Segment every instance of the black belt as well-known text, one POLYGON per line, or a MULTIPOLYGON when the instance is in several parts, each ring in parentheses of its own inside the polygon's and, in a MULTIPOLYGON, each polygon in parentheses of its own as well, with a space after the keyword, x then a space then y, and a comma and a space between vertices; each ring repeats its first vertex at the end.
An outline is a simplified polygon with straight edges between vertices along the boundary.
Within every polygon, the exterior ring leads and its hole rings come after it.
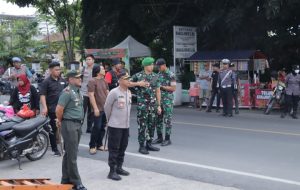
POLYGON ((69 119, 63 118, 62 120, 75 122, 78 123, 82 124, 83 122, 83 120, 73 119, 69 119))

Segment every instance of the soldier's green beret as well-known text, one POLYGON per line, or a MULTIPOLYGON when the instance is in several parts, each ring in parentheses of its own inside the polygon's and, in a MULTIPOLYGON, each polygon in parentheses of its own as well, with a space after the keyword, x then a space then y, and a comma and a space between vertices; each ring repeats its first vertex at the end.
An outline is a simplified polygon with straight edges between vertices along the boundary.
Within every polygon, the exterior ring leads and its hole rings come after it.
POLYGON ((144 66, 152 65, 154 62, 155 61, 154 58, 150 57, 147 57, 143 59, 142 64, 144 66))

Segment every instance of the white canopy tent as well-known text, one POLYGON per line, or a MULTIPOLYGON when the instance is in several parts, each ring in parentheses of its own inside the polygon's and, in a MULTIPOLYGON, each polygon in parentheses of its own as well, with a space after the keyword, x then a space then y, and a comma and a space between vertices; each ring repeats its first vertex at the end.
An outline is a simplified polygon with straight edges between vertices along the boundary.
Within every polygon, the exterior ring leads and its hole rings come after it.
POLYGON ((129 58, 140 57, 142 57, 151 56, 151 52, 150 48, 141 43, 136 40, 131 36, 129 35, 128 37, 119 44, 112 48, 113 49, 127 49, 129 58))

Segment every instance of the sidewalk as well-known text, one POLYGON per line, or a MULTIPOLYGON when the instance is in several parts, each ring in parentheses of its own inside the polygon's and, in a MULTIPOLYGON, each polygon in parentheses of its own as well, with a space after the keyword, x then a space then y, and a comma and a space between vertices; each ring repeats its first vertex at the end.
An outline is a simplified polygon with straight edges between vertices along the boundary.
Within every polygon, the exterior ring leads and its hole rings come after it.
MULTIPOLYGON (((131 168, 125 168, 132 174, 127 177, 122 177, 122 181, 113 181, 106 178, 109 170, 107 163, 102 161, 79 157, 78 162, 80 174, 84 185, 86 186, 88 190, 141 190, 139 189, 148 190, 166 190, 170 189, 175 190, 238 190, 234 188, 225 187, 189 180, 182 179, 143 170, 131 168)), ((22 170, 18 170, 18 165, 16 161, 10 160, 0 162, 0 178, 51 178, 52 181, 59 183, 61 175, 61 157, 51 156, 49 150, 42 160, 31 162, 24 158, 22 160, 22 170)))

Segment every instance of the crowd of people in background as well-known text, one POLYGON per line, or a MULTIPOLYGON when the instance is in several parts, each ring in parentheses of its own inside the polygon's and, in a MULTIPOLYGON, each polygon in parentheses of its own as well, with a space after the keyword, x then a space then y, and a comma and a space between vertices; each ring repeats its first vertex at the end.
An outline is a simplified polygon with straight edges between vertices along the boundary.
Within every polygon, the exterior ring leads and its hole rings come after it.
MULTIPOLYGON (((137 99, 137 114, 139 153, 148 155, 150 151, 161 151, 154 145, 168 146, 172 144, 171 140, 174 93, 176 89, 176 76, 167 66, 166 61, 162 58, 156 60, 151 57, 147 57, 142 60, 142 71, 130 76, 122 63, 121 59, 113 59, 110 71, 102 65, 95 64, 95 59, 93 55, 86 55, 85 64, 80 71, 71 70, 66 74, 66 78, 62 77, 60 63, 55 61, 49 64, 48 75, 39 86, 39 93, 31 84, 32 73, 26 66, 21 64, 21 59, 17 57, 12 58, 13 66, 7 69, 2 78, 9 81, 14 87, 9 102, 17 113, 25 104, 37 114, 49 117, 52 130, 49 134, 51 148, 55 156, 63 156, 61 184, 73 184, 75 190, 86 190, 82 184, 77 166, 77 153, 84 120, 87 117, 87 126, 86 133, 90 133, 89 153, 93 155, 100 151, 107 151, 107 146, 103 142, 106 132, 106 126, 108 130, 108 164, 110 168, 108 178, 115 180, 121 180, 120 175, 128 176, 129 172, 123 169, 124 156, 128 143, 130 120, 130 113, 132 101, 132 94, 129 88, 135 88, 137 99), (57 145, 60 133, 64 140, 64 150, 59 150, 57 145), (153 72, 155 65, 158 69, 158 73, 153 72), (155 129, 157 136, 155 140, 155 129)), ((222 100, 223 110, 222 116, 233 117, 233 103, 235 107, 235 114, 239 114, 239 103, 238 96, 240 88, 240 83, 238 73, 235 69, 235 65, 228 59, 224 59, 219 63, 212 64, 212 72, 209 65, 205 64, 203 70, 196 74, 197 84, 199 88, 199 96, 196 100, 201 112, 204 102, 206 106, 206 112, 211 112, 216 98, 216 112, 220 112, 222 100), (222 63, 223 68, 219 69, 222 63)), ((279 72, 278 79, 285 83, 285 105, 282 111, 282 119, 290 112, 293 119, 297 119, 297 111, 300 93, 300 84, 299 65, 294 65, 291 73, 286 75, 284 70, 279 72)))
POLYGON ((85 64, 80 71, 71 70, 63 78, 61 66, 59 62, 54 61, 49 64, 45 78, 38 86, 38 91, 31 83, 32 77, 32 72, 23 64, 21 59, 17 57, 12 58, 13 66, 4 73, 3 78, 11 83, 14 87, 9 101, 17 113, 25 103, 30 109, 34 110, 35 114, 49 117, 51 129, 49 136, 52 151, 54 156, 63 156, 62 169, 62 184, 74 184, 73 189, 86 190, 81 181, 77 166, 77 154, 84 118, 87 118, 87 128, 86 133, 90 133, 89 153, 93 155, 99 151, 107 151, 107 146, 103 142, 107 126, 108 136, 108 164, 110 168, 108 178, 115 180, 121 180, 120 175, 128 176, 129 172, 123 169, 123 165, 125 153, 128 143, 130 120, 130 112, 132 101, 132 95, 129 88, 135 88, 135 92, 137 96, 137 107, 138 139, 139 147, 138 151, 142 154, 149 154, 149 151, 159 151, 160 149, 152 144, 161 144, 161 146, 167 146, 171 145, 171 135, 173 107, 174 97, 173 93, 176 88, 176 80, 175 76, 167 67, 166 61, 162 58, 155 61, 152 57, 147 57, 142 60, 142 71, 135 74, 131 77, 128 73, 128 70, 124 68, 124 63, 119 59, 113 59, 110 71, 102 65, 95 64, 95 59, 93 55, 87 55, 85 58, 85 64), (64 141, 64 145, 63 149, 58 149, 61 134, 64 141), (153 72, 155 64, 160 72, 156 73, 153 72), (155 130, 157 127, 157 139, 154 140, 155 130))
MULTIPOLYGON (((212 70, 211 72, 209 63, 204 63, 204 68, 199 73, 195 73, 195 79, 196 81, 195 86, 190 87, 193 89, 199 89, 199 92, 193 95, 195 106, 198 107, 200 112, 203 108, 203 102, 206 106, 206 112, 212 112, 213 105, 215 104, 217 114, 220 110, 221 101, 223 106, 223 111, 222 115, 228 117, 233 117, 233 104, 234 106, 234 113, 239 115, 239 103, 240 85, 240 81, 239 74, 234 64, 228 59, 224 59, 217 63, 212 64, 212 70), (224 67, 220 70, 220 64, 224 67)), ((285 118, 288 112, 293 119, 298 119, 297 114, 300 91, 300 82, 299 65, 293 65, 291 71, 288 75, 285 68, 280 69, 277 73, 273 74, 277 81, 281 83, 285 86, 283 93, 283 101, 280 106, 282 114, 281 113, 281 118, 285 118)))

